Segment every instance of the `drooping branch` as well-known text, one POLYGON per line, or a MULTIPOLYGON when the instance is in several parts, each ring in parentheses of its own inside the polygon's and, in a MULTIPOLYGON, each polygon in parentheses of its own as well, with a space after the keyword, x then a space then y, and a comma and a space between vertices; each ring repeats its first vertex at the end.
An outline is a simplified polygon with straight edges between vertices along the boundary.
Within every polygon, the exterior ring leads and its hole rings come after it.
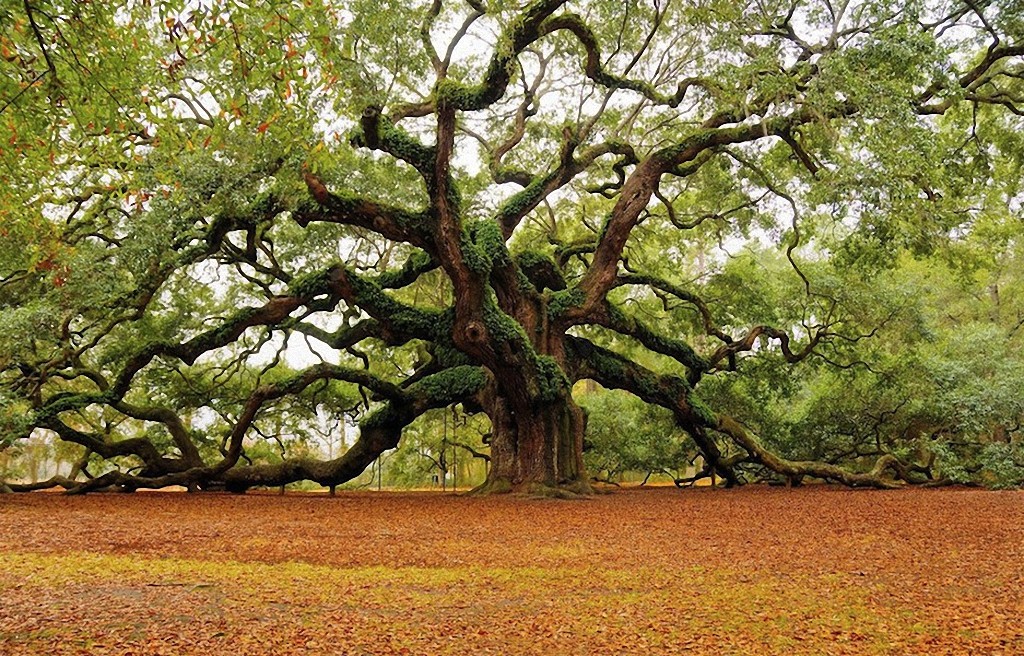
POLYGON ((443 323, 435 314, 401 304, 388 296, 375 284, 338 265, 321 272, 295 279, 291 286, 291 294, 274 297, 262 306, 242 308, 219 324, 183 343, 155 342, 148 344, 127 360, 112 384, 98 393, 58 394, 44 403, 37 411, 37 421, 43 423, 65 411, 80 409, 93 404, 118 403, 125 397, 136 375, 158 356, 171 357, 191 365, 200 355, 233 343, 247 329, 257 326, 283 326, 288 324, 292 312, 305 305, 313 304, 319 296, 329 297, 324 306, 333 307, 341 298, 365 310, 376 318, 385 331, 389 328, 401 335, 413 335, 431 338, 443 323))
POLYGON ((134 456, 143 462, 150 473, 162 473, 170 471, 183 471, 192 464, 181 459, 167 458, 160 453, 149 439, 140 437, 109 441, 102 436, 89 433, 73 428, 56 417, 51 417, 45 423, 39 422, 40 426, 53 431, 64 441, 80 444, 103 458, 111 458, 123 456, 134 456))
POLYGON ((780 475, 793 479, 809 476, 842 483, 846 485, 885 488, 895 487, 899 484, 884 475, 892 471, 900 480, 909 481, 914 470, 890 454, 880 457, 870 471, 853 472, 831 464, 814 461, 791 461, 772 453, 738 422, 730 417, 714 413, 695 397, 691 387, 680 377, 659 375, 611 351, 580 338, 570 337, 570 345, 576 362, 574 373, 577 378, 592 378, 606 387, 626 390, 646 401, 671 410, 680 426, 689 433, 711 467, 731 484, 739 481, 733 467, 745 462, 757 463, 780 475), (745 452, 746 456, 723 456, 708 431, 713 431, 728 436, 734 444, 745 452))
MULTIPOLYGON (((300 480, 310 480, 326 486, 334 486, 356 477, 385 451, 397 447, 403 429, 417 417, 428 410, 467 400, 477 394, 487 384, 487 376, 481 368, 470 366, 460 366, 431 375, 406 388, 388 387, 386 394, 392 400, 360 422, 360 437, 340 458, 324 461, 311 458, 294 458, 275 464, 234 467, 226 471, 221 478, 229 489, 240 491, 253 486, 277 486, 300 480)), ((376 391, 383 391, 379 385, 376 391)))
POLYGON ((582 338, 569 336, 566 344, 573 364, 571 374, 574 380, 589 378, 608 388, 625 390, 635 395, 643 401, 666 408, 672 412, 677 423, 688 432, 707 462, 731 486, 740 481, 733 467, 735 463, 724 457, 715 441, 709 437, 704 429, 713 416, 693 394, 693 389, 686 380, 678 376, 660 375, 627 358, 582 338))
POLYGON ((198 466, 202 464, 202 459, 197 448, 180 416, 171 409, 157 406, 139 406, 120 401, 110 404, 114 409, 132 418, 147 421, 162 423, 170 435, 175 445, 182 455, 182 461, 189 466, 198 466))
POLYGON ((902 480, 909 480, 910 469, 891 454, 881 456, 870 470, 865 472, 852 472, 836 465, 814 461, 793 461, 778 456, 767 449, 748 431, 738 422, 730 417, 721 414, 717 419, 714 429, 728 436, 738 445, 749 453, 753 461, 763 465, 773 472, 791 479, 797 479, 807 476, 840 483, 854 487, 894 488, 900 485, 884 475, 890 470, 902 480))
MULTIPOLYGON (((177 485, 224 486, 238 492, 256 485, 281 485, 300 480, 312 480, 327 485, 336 485, 357 476, 384 451, 397 446, 402 429, 426 410, 464 401, 478 393, 487 382, 487 375, 477 367, 461 366, 441 371, 403 389, 364 370, 325 364, 311 367, 288 379, 256 389, 248 398, 232 429, 222 459, 215 464, 189 468, 163 469, 137 475, 115 471, 71 487, 69 492, 78 493, 115 486, 125 489, 155 488, 177 485), (336 380, 356 383, 389 400, 360 423, 360 437, 348 451, 336 460, 324 461, 309 458, 289 459, 274 465, 237 466, 242 453, 243 439, 262 408, 269 402, 298 394, 317 381, 336 380)), ((129 450, 122 440, 118 450, 129 450)), ((90 447, 103 445, 90 443, 90 447)))

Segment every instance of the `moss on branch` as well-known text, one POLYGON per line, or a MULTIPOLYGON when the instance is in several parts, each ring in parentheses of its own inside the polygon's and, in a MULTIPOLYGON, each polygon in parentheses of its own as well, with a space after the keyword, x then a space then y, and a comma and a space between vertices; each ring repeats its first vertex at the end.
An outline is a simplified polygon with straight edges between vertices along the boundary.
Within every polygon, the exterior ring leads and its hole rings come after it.
POLYGON ((461 401, 479 392, 487 382, 487 374, 481 367, 470 365, 461 365, 444 370, 426 377, 408 388, 408 393, 423 400, 418 401, 428 407, 438 407, 461 401))

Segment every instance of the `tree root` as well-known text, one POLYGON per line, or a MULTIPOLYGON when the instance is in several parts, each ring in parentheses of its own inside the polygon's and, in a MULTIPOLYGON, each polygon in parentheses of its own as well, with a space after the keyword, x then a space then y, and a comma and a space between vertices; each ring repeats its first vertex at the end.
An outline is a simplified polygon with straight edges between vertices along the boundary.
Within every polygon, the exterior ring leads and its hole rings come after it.
POLYGON ((589 498, 596 493, 588 481, 581 480, 573 481, 558 485, 550 485, 534 482, 515 484, 506 479, 494 479, 485 482, 468 493, 472 496, 486 496, 500 494, 508 494, 532 498, 581 499, 589 498))

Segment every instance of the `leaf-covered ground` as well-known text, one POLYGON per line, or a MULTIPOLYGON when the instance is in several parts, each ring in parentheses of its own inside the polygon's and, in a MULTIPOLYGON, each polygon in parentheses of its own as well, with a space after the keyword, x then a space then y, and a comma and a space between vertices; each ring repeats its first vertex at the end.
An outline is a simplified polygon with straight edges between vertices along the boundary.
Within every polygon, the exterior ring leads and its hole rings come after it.
POLYGON ((792 490, 766 488, 626 491, 581 501, 457 497, 433 494, 352 493, 334 497, 149 493, 71 497, 49 494, 0 496, 0 652, 4 654, 678 654, 1024 654, 1024 493, 953 490, 878 492, 812 487, 792 490))

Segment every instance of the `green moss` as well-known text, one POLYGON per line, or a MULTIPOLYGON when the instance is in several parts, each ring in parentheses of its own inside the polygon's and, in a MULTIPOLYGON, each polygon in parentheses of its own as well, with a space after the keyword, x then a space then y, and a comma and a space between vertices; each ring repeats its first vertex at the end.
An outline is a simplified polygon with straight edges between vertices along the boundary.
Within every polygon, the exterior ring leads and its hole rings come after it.
MULTIPOLYGON (((517 287, 519 291, 529 293, 538 291, 534 285, 521 269, 517 267, 516 271, 517 287)), ((538 326, 539 330, 543 326, 538 326)))
POLYGON ((444 339, 438 339, 435 343, 434 356, 440 366, 447 367, 455 367, 461 365, 468 364, 472 361, 466 354, 456 348, 450 336, 444 339))
POLYGON ((694 413, 702 421, 709 426, 716 426, 718 421, 717 416, 712 409, 691 390, 686 397, 687 402, 694 413))
POLYGON ((543 197, 549 180, 551 176, 546 176, 542 178, 536 178, 525 188, 515 194, 502 205, 495 216, 496 220, 500 223, 523 216, 533 209, 543 197))
POLYGON ((108 392, 100 394, 68 394, 58 396, 47 403, 35 413, 33 424, 38 426, 58 417, 60 413, 78 410, 94 404, 105 404, 117 401, 113 394, 108 392))
POLYGON ((460 249, 467 267, 472 271, 482 276, 488 276, 495 263, 504 263, 508 261, 509 256, 500 227, 494 220, 480 220, 463 227, 460 239, 460 249))
POLYGON ((523 344, 526 348, 530 348, 530 342, 522 326, 510 316, 500 309, 492 293, 485 301, 483 309, 483 319, 488 332, 492 340, 503 342, 518 342, 523 344))
POLYGON ((677 376, 664 376, 662 384, 668 395, 673 399, 680 398, 687 398, 693 391, 692 387, 685 378, 677 376))
POLYGON ((639 396, 644 399, 656 399, 664 395, 664 389, 658 376, 647 371, 639 370, 633 375, 629 389, 633 391, 639 396))
POLYGON ((346 270, 346 276, 355 294, 355 304, 373 314, 381 317, 397 330, 408 335, 430 339, 434 337, 438 329, 442 313, 438 311, 411 307, 393 299, 375 282, 359 276, 350 270, 346 270))
POLYGON ((581 307, 585 300, 585 296, 582 290, 575 288, 564 290, 551 293, 548 303, 548 314, 550 318, 555 319, 560 317, 567 313, 571 308, 581 307))
POLYGON ((684 341, 672 338, 666 337, 651 330, 643 323, 627 315, 614 305, 609 305, 608 312, 612 322, 612 329, 622 333, 631 335, 647 348, 655 352, 670 356, 691 369, 703 372, 709 368, 708 363, 696 353, 692 347, 684 341))
POLYGON ((537 355, 535 362, 538 372, 538 382, 537 401, 541 403, 550 403, 566 395, 570 387, 568 379, 557 362, 553 357, 545 355, 537 355))
POLYGON ((409 392, 416 396, 424 397, 432 407, 442 406, 459 401, 472 395, 481 390, 486 383, 487 379, 485 372, 481 367, 470 365, 464 365, 451 368, 429 376, 411 386, 409 392))
POLYGON ((509 255, 500 226, 494 220, 480 220, 474 226, 473 237, 476 244, 492 264, 507 262, 509 255))
POLYGON ((468 269, 484 277, 489 275, 491 268, 491 260, 487 257, 485 252, 475 243, 472 226, 463 227, 460 237, 460 250, 462 254, 464 262, 468 269))
POLYGON ((403 403, 389 402, 364 418, 359 424, 361 430, 380 428, 401 428, 411 422, 414 416, 407 404, 403 403))
MULTIPOLYGON (((382 119, 378 124, 376 139, 382 149, 407 162, 422 172, 429 170, 434 160, 435 149, 420 142, 404 130, 382 119)), ((366 146, 368 142, 372 143, 373 139, 367 139, 361 128, 357 128, 350 135, 350 143, 356 146, 366 146)))
POLYGON ((311 298, 319 294, 330 292, 330 278, 331 270, 327 269, 297 276, 289 283, 288 292, 291 295, 306 298, 311 298))
POLYGON ((438 365, 445 368, 450 368, 471 363, 471 359, 456 347, 452 338, 452 333, 454 322, 454 308, 448 308, 436 314, 434 333, 432 340, 433 347, 432 354, 438 365))
POLYGON ((460 109, 472 106, 480 91, 479 87, 471 87, 450 78, 439 80, 434 89, 434 98, 439 106, 449 106, 458 109, 460 109))
POLYGON ((525 250, 515 254, 515 260, 518 265, 523 268, 530 269, 545 266, 548 264, 555 265, 555 263, 551 256, 541 251, 533 250, 525 250))
POLYGON ((401 269, 385 272, 376 278, 376 284, 382 288, 397 288, 409 284, 420 274, 430 269, 434 264, 432 257, 424 251, 417 251, 408 258, 401 269))
POLYGON ((599 376, 599 381, 611 383, 625 381, 628 375, 628 370, 625 362, 611 355, 603 349, 595 348, 590 354, 586 361, 595 369, 599 376))
POLYGON ((529 283, 529 287, 523 289, 535 289, 539 290, 548 289, 559 291, 567 288, 563 272, 551 256, 541 251, 527 250, 514 255, 519 270, 529 283))

